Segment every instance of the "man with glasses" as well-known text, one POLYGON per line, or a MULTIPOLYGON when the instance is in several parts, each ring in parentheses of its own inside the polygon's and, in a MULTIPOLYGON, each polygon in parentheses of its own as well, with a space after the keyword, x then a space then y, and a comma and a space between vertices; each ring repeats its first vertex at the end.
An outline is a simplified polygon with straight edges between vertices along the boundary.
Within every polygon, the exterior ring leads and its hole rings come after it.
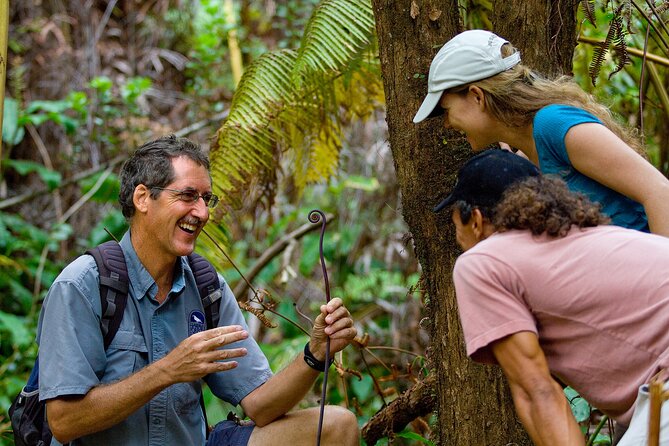
MULTIPOLYGON (((130 281, 128 300, 120 327, 108 349, 104 350, 100 324, 99 274, 92 256, 81 256, 65 268, 50 289, 43 306, 38 332, 40 347, 40 398, 46 401, 48 423, 55 437, 52 444, 91 445, 216 445, 311 444, 315 443, 319 408, 288 412, 308 393, 320 373, 313 364, 324 361, 326 340, 329 336, 331 353, 344 349, 356 335, 352 319, 339 298, 321 307, 305 351, 283 370, 274 376, 265 357, 252 338, 232 292, 222 277, 218 328, 194 328, 193 318, 203 320, 202 303, 186 256, 192 253, 197 239, 219 197, 212 194, 208 157, 190 140, 169 136, 145 144, 122 166, 119 201, 130 228, 121 241, 130 281), (208 438, 200 404, 202 379, 216 396, 234 405, 240 404, 253 423, 220 422, 208 438)), ((322 435, 323 444, 358 445, 357 418, 339 406, 327 406, 322 435)))

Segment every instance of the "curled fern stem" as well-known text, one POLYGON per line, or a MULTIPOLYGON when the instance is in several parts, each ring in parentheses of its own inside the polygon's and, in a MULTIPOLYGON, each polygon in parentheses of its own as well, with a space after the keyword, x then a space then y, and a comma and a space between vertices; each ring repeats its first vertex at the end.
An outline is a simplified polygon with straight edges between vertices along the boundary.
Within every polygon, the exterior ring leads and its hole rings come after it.
MULTIPOLYGON (((326 303, 330 301, 330 290, 328 276, 324 258, 323 245, 323 241, 327 222, 325 214, 321 211, 317 209, 310 211, 308 217, 309 221, 313 223, 321 222, 321 228, 319 248, 320 260, 322 268, 325 285, 326 303)), ((320 404, 320 411, 318 424, 317 439, 316 445, 320 446, 326 394, 327 390, 327 382, 330 365, 330 340, 328 336, 326 341, 325 362, 323 381, 320 404)))

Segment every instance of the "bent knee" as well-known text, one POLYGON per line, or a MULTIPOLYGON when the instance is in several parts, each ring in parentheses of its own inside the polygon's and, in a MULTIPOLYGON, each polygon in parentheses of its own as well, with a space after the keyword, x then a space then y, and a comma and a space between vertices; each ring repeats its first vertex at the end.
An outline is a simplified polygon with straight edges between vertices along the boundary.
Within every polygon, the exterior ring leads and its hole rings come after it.
POLYGON ((323 433, 326 436, 328 443, 343 445, 355 445, 359 444, 359 430, 356 415, 349 410, 340 406, 325 406, 323 433))

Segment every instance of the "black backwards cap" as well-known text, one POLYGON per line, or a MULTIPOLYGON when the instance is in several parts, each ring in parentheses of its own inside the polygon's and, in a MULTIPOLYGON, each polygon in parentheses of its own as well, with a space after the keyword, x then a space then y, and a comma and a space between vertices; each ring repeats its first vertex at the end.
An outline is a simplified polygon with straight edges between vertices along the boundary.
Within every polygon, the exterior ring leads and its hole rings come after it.
POLYGON ((540 172, 536 166, 526 159, 509 151, 498 149, 489 149, 475 156, 465 163, 459 171, 457 181, 450 195, 433 209, 435 213, 458 201, 464 201, 473 206, 492 208, 500 201, 505 190, 512 184, 528 177, 539 176, 540 172))

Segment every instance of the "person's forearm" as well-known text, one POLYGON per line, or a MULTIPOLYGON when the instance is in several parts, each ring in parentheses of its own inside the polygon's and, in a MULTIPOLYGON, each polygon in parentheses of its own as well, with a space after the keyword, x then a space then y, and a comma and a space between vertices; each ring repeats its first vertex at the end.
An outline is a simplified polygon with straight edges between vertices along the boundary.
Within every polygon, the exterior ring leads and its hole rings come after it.
POLYGON ((669 184, 662 184, 656 194, 653 195, 644 205, 645 210, 648 218, 649 226, 651 232, 662 236, 669 237, 669 184))
POLYGON ((285 414, 298 404, 312 388, 315 381, 320 373, 308 366, 305 362, 301 353, 284 369, 270 379, 241 402, 246 414, 260 427, 268 424, 285 414))
POLYGON ((177 382, 191 382, 199 379, 208 374, 230 370, 237 366, 236 358, 244 356, 247 352, 245 348, 224 348, 225 346, 247 338, 249 334, 241 326, 233 325, 203 331, 186 338, 166 356, 136 373, 115 383, 93 387, 84 397, 60 397, 47 401, 47 416, 54 435, 62 444, 82 436, 109 428, 122 421, 149 401, 162 390, 177 382))
POLYGON ((513 395, 516 408, 519 416, 523 424, 536 446, 579 446, 584 444, 584 438, 572 414, 568 403, 559 387, 550 392, 538 392, 533 395, 513 395))
POLYGON ((159 392, 172 384, 169 375, 163 371, 159 363, 155 363, 118 382, 94 387, 84 397, 60 398, 47 401, 47 418, 53 434, 63 444, 86 435, 107 429, 121 422, 152 399, 159 392))

